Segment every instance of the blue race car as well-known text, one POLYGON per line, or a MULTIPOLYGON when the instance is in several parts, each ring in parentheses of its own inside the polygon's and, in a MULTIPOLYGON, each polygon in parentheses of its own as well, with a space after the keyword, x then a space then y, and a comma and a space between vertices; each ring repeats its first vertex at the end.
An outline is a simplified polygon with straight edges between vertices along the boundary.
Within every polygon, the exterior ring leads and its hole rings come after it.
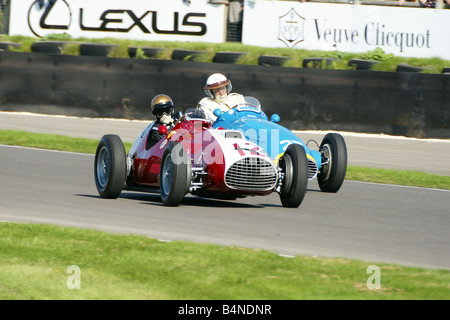
POLYGON ((320 146, 316 143, 318 150, 311 149, 290 130, 278 124, 280 117, 274 113, 269 120, 266 114, 262 111, 260 102, 255 97, 245 97, 246 103, 238 105, 227 112, 223 112, 219 109, 213 110, 217 118, 212 127, 218 129, 230 129, 239 131, 244 134, 245 139, 254 143, 265 150, 278 168, 282 181, 278 191, 283 205, 289 207, 298 207, 302 201, 305 193, 308 181, 317 178, 320 189, 325 192, 337 192, 343 183, 347 167, 347 150, 345 141, 342 136, 336 133, 328 133, 323 139, 320 146))

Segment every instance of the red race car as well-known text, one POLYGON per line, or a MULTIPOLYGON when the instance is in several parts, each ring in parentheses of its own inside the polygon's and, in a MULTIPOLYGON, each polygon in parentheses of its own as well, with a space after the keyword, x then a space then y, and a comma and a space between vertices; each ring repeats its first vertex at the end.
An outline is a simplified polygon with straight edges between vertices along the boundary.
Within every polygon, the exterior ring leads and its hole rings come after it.
MULTIPOLYGON (((225 199, 235 199, 246 196, 267 195, 278 191, 283 207, 298 207, 304 198, 308 180, 308 168, 306 155, 302 146, 293 144, 276 165, 263 149, 253 143, 246 140, 240 131, 213 128, 211 122, 193 109, 179 118, 174 128, 162 139, 152 147, 148 147, 147 140, 153 123, 140 133, 127 155, 121 139, 116 135, 104 135, 98 145, 95 157, 94 171, 96 187, 102 198, 117 198, 123 190, 151 192, 159 192, 163 203, 169 206, 178 206, 187 193, 202 197, 225 199)), ((163 134, 165 127, 160 127, 163 134)))

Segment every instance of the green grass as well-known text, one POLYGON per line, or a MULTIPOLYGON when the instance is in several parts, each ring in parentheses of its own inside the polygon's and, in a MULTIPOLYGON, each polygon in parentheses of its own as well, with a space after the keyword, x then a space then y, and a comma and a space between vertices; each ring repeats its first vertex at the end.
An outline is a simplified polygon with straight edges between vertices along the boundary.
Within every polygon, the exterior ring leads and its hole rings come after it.
POLYGON ((0 299, 20 300, 37 299, 104 299, 207 300, 254 300, 353 299, 417 299, 446 300, 450 298, 450 272, 443 270, 430 270, 393 265, 334 258, 297 257, 287 258, 267 251, 182 242, 162 242, 142 236, 110 234, 91 230, 43 225, 8 223, 0 223, 0 299), (367 273, 367 268, 374 264, 380 268, 380 289, 368 289, 367 282, 372 273, 367 273), (79 289, 69 289, 67 285, 77 284, 72 279, 77 274, 67 271, 72 264, 79 268, 79 289))
POLYGON ((351 180, 369 182, 401 185, 450 190, 450 176, 436 175, 422 172, 406 170, 383 169, 353 166, 348 166, 346 176, 346 180, 351 180))
MULTIPOLYGON (((92 139, 68 137, 63 135, 45 134, 40 134, 23 131, 7 130, 0 129, 0 144, 37 148, 82 153, 95 154, 97 146, 99 141, 92 139)), ((124 142, 125 147, 127 151, 131 148, 132 143, 124 142)))
MULTIPOLYGON (((424 73, 435 73, 440 74, 443 68, 450 67, 450 61, 434 57, 426 58, 419 58, 399 57, 392 54, 385 53, 380 47, 367 52, 355 53, 351 53, 335 51, 325 51, 283 48, 271 48, 246 45, 236 42, 216 43, 167 41, 150 41, 123 39, 107 38, 103 39, 73 38, 66 34, 51 34, 41 39, 22 36, 16 36, 0 35, 0 41, 6 41, 22 43, 22 47, 18 49, 13 49, 14 51, 27 52, 31 52, 32 43, 36 41, 70 41, 71 43, 64 48, 63 53, 70 55, 79 55, 79 44, 84 42, 95 43, 107 43, 118 44, 118 47, 111 52, 110 56, 118 58, 129 58, 128 51, 128 47, 134 46, 139 48, 146 47, 151 47, 166 48, 167 50, 153 59, 170 60, 173 49, 201 50, 206 52, 195 58, 195 61, 202 62, 212 62, 216 52, 228 51, 231 52, 245 52, 249 54, 242 57, 237 61, 237 64, 253 65, 258 65, 258 57, 262 55, 282 56, 291 58, 285 64, 286 67, 302 68, 304 58, 334 58, 339 60, 328 65, 324 64, 320 68, 335 69, 353 69, 354 67, 348 65, 349 60, 354 58, 380 61, 381 63, 373 67, 373 70, 380 71, 395 71, 398 64, 403 63, 413 66, 425 68, 424 73)), ((145 58, 141 52, 138 57, 145 58)))
MULTIPOLYGON (((430 174, 422 172, 401 170, 381 169, 352 166, 348 166, 346 177, 347 180, 351 180, 371 182, 412 186, 443 189, 450 190, 450 177, 430 174)), ((98 140, 79 138, 74 138, 60 135, 44 134, 39 134, 21 131, 7 130, 0 130, 0 144, 21 146, 72 152, 95 154, 98 143, 98 140)), ((132 143, 124 142, 127 153, 131 147, 132 143)))

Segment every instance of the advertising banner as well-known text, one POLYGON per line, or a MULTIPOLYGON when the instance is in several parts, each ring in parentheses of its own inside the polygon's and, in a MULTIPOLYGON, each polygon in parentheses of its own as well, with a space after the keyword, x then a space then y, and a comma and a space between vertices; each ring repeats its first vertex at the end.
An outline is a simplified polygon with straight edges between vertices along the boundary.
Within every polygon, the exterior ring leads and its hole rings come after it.
POLYGON ((186 2, 181 0, 126 0, 17 0, 11 0, 9 35, 16 35, 42 37, 54 33, 67 33, 73 38, 117 38, 156 41, 176 41, 209 42, 220 43, 225 41, 225 5, 208 4, 206 0, 199 0, 186 2))
POLYGON ((244 9, 244 21, 242 41, 244 44, 268 47, 281 47, 312 50, 352 52, 367 52, 379 47, 385 52, 399 56, 418 57, 439 57, 445 59, 450 59, 450 37, 448 33, 450 26, 450 10, 442 10, 423 8, 389 7, 385 6, 298 2, 290 1, 263 1, 247 0, 244 9))

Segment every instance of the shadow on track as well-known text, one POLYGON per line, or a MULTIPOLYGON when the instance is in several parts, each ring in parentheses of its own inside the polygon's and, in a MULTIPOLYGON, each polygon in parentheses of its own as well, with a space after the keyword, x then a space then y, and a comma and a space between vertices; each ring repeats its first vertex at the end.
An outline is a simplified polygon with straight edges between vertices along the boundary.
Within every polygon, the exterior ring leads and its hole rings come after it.
MULTIPOLYGON (((219 199, 207 198, 192 196, 186 196, 181 202, 180 206, 205 207, 247 208, 263 208, 267 205, 259 205, 237 202, 241 199, 233 200, 227 200, 219 199)), ((141 201, 142 204, 157 206, 164 206, 159 195, 159 194, 144 193, 126 192, 122 192, 118 199, 124 199, 137 201, 141 201)), ((81 194, 77 194, 75 196, 101 199, 106 201, 109 200, 116 200, 114 199, 102 199, 99 195, 81 194)), ((270 204, 269 204, 266 206, 275 206, 270 204)))

